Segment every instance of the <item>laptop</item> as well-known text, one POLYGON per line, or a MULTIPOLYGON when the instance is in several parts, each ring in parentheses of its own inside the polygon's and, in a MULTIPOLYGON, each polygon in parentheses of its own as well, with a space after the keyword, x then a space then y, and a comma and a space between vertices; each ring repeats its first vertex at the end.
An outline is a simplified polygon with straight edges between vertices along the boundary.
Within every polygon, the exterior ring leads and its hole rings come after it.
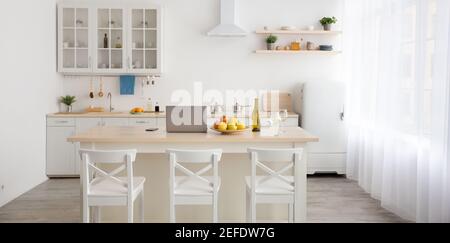
POLYGON ((207 133, 207 106, 166 106, 166 129, 168 133, 207 133))

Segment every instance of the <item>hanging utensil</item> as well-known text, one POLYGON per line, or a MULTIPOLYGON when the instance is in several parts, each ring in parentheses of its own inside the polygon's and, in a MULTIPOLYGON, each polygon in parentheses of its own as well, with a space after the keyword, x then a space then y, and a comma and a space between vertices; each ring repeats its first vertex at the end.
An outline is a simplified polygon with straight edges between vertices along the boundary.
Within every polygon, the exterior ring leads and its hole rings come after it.
POLYGON ((93 84, 93 79, 91 76, 90 83, 90 88, 89 97, 92 99, 94 99, 93 84))
POLYGON ((100 90, 98 94, 99 97, 103 97, 104 96, 103 89, 103 79, 104 78, 100 77, 100 90))

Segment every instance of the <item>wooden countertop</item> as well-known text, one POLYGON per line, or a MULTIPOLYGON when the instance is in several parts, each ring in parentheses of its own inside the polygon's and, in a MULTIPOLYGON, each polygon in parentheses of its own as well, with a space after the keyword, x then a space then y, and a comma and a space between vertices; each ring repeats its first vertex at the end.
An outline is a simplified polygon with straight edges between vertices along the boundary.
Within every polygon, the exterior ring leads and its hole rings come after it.
MULTIPOLYGON (((128 112, 92 112, 86 113, 82 112, 78 113, 74 112, 75 113, 55 113, 46 115, 49 118, 165 118, 167 113, 151 113, 135 114, 131 114, 128 112)), ((270 118, 270 113, 265 112, 261 112, 260 115, 263 118, 270 118)), ((298 118, 298 114, 290 112, 288 115, 288 118, 298 118)), ((240 114, 237 118, 246 118, 250 116, 244 114, 240 114)), ((209 115, 209 118, 217 118, 222 117, 218 115, 216 116, 209 115)))
POLYGON ((167 114, 163 113, 150 113, 136 114, 132 114, 128 112, 78 112, 80 113, 75 112, 73 113, 58 113, 48 114, 47 117, 50 118, 165 118, 167 114))
POLYGON ((248 131, 239 134, 229 135, 223 135, 217 132, 210 130, 206 133, 168 133, 164 130, 160 130, 155 132, 146 132, 144 127, 125 127, 111 126, 109 127, 95 127, 86 132, 68 138, 68 142, 101 143, 210 143, 215 142, 226 143, 253 142, 257 143, 272 142, 288 142, 297 143, 318 142, 319 138, 308 133, 301 128, 282 128, 283 133, 278 136, 273 136, 264 130, 260 133, 255 133, 248 131))

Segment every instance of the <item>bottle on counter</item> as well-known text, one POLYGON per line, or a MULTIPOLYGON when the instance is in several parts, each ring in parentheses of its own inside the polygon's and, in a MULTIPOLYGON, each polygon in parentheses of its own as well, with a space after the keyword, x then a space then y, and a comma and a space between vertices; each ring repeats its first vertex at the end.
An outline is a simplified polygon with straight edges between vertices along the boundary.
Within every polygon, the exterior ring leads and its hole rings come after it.
POLYGON ((147 107, 147 111, 150 112, 154 112, 154 108, 153 103, 151 99, 152 98, 148 98, 147 107))
POLYGON ((158 112, 156 113, 160 112, 160 107, 157 101, 155 107, 155 112, 158 112))
POLYGON ((254 108, 252 116, 252 131, 255 132, 259 132, 261 130, 261 126, 259 110, 259 100, 257 97, 255 100, 254 108))

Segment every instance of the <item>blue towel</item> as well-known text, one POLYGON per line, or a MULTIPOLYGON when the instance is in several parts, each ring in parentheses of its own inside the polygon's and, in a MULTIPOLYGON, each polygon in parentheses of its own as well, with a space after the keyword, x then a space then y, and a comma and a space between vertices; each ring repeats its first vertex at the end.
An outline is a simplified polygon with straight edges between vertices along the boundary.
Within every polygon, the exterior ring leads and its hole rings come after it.
POLYGON ((124 76, 120 76, 120 95, 134 95, 135 83, 135 76, 129 75, 122 75, 124 76))

